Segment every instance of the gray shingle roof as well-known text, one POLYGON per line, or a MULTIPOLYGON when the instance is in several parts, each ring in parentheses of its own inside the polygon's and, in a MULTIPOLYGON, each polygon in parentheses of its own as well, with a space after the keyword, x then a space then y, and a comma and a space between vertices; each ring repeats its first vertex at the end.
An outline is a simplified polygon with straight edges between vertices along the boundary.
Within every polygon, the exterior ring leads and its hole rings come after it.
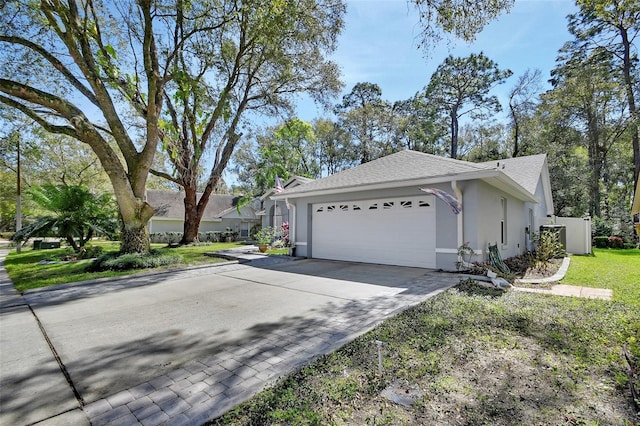
POLYGON ((394 182, 399 182, 418 179, 454 176, 467 173, 495 170, 495 165, 481 164, 441 157, 416 151, 405 150, 375 160, 341 172, 286 190, 283 194, 290 195, 318 191, 394 182))
POLYGON ((546 158, 546 154, 538 154, 529 156, 519 157, 497 160, 481 163, 488 166, 496 167, 503 172, 530 193, 535 194, 536 190, 546 158))
MULTIPOLYGON (((157 210, 155 216, 170 219, 184 219, 184 192, 177 192, 161 190, 153 190, 149 189, 147 192, 147 202, 157 210)), ((212 194, 206 208, 203 216, 203 220, 219 218, 221 213, 228 209, 237 205, 239 197, 231 195, 221 194, 212 194)), ((198 201, 201 195, 199 192, 197 196, 198 201)))

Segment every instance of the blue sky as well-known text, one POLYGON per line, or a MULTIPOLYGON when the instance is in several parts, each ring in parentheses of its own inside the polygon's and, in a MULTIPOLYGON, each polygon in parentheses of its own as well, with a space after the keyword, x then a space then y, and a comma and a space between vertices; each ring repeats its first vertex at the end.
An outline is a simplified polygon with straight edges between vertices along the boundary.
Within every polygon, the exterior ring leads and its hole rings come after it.
MULTIPOLYGON (((428 59, 417 47, 417 40, 420 30, 417 13, 405 0, 347 0, 347 12, 344 29, 339 38, 339 47, 333 58, 340 65, 345 86, 343 95, 349 92, 357 82, 371 82, 381 86, 383 98, 392 102, 409 98, 424 87, 439 64, 450 54, 461 57, 482 51, 502 68, 512 69, 514 75, 493 92, 504 101, 505 93, 528 68, 539 68, 546 83, 554 66, 558 50, 571 37, 567 30, 567 15, 577 11, 574 0, 517 0, 510 13, 502 16, 487 26, 472 44, 457 41, 448 46, 444 43, 433 51, 428 59)), ((308 101, 300 101, 297 116, 308 121, 327 114, 308 101)))

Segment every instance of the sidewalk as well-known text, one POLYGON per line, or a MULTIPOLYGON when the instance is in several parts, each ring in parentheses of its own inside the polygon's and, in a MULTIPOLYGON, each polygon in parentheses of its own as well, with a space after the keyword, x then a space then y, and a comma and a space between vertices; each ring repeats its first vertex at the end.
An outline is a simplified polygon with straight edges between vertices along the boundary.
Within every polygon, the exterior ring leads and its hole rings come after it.
MULTIPOLYGON (((541 289, 522 287, 511 287, 516 290, 524 292, 562 296, 596 299, 611 300, 614 291, 610 289, 595 288, 556 284, 553 284, 550 289, 539 288, 541 289)), ((564 278, 568 270, 570 263, 570 257, 565 257, 558 271, 551 277, 536 279, 519 279, 517 282, 529 284, 541 284, 556 283, 564 278)))
POLYGON ((56 421, 47 422, 48 425, 88 425, 89 423, 71 389, 52 351, 43 335, 38 322, 22 296, 17 293, 9 279, 4 268, 4 259, 10 250, 0 248, 0 417, 0 425, 11 425, 28 424, 58 416, 56 421))

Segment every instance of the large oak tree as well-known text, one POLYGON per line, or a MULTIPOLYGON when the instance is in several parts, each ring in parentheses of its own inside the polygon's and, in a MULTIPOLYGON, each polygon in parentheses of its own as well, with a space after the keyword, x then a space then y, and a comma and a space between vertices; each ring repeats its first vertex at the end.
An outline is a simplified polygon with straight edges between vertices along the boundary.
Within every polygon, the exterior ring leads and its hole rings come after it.
MULTIPOLYGON (((210 37, 192 39, 188 41, 189 50, 197 53, 197 57, 189 59, 182 50, 177 56, 175 67, 181 71, 170 84, 172 96, 166 96, 167 113, 161 122, 163 146, 167 152, 172 173, 156 170, 151 172, 173 182, 184 190, 185 217, 182 244, 192 243, 197 238, 199 225, 212 192, 218 187, 225 169, 243 133, 243 127, 250 128, 253 120, 262 115, 290 115, 293 111, 293 101, 296 94, 305 93, 324 105, 341 87, 337 65, 327 59, 328 55, 335 50, 337 37, 341 30, 345 7, 341 0, 289 0, 275 1, 247 0, 240 2, 227 0, 220 2, 226 14, 226 22, 208 33, 210 37), (212 156, 213 162, 201 188, 201 177, 198 172, 204 169, 204 161, 212 156), (203 191, 198 199, 197 189, 203 191)), ((205 24, 198 19, 179 29, 180 33, 186 33, 205 24)), ((293 120, 288 122, 291 126, 298 122, 293 120)))
POLYGON ((98 0, 76 1, 45 0, 37 2, 15 0, 4 3, 0 19, 0 102, 23 113, 49 132, 70 136, 90 146, 108 175, 117 201, 122 222, 121 252, 144 252, 150 247, 146 224, 155 211, 145 200, 145 185, 163 129, 160 124, 167 86, 179 73, 177 57, 189 58, 195 54, 186 48, 191 40, 205 37, 227 21, 226 11, 220 3, 140 0, 136 2, 103 2, 98 0), (197 28, 187 25, 196 20, 201 24, 197 28))

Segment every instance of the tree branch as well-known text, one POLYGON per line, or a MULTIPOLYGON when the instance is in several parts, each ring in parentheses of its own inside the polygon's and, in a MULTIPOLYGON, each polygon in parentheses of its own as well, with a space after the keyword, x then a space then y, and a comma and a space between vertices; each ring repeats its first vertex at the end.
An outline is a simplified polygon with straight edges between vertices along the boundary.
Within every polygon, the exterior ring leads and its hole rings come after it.
POLYGON ((182 187, 184 187, 183 183, 178 179, 164 172, 158 171, 154 169, 150 169, 149 171, 152 175, 163 178, 177 184, 178 185, 182 187))
POLYGON ((40 55, 45 59, 69 81, 73 87, 74 87, 79 91, 93 104, 99 106, 98 101, 88 87, 84 86, 71 72, 64 64, 41 46, 23 38, 15 36, 8 36, 0 35, 0 42, 4 42, 22 45, 34 51, 40 55))

